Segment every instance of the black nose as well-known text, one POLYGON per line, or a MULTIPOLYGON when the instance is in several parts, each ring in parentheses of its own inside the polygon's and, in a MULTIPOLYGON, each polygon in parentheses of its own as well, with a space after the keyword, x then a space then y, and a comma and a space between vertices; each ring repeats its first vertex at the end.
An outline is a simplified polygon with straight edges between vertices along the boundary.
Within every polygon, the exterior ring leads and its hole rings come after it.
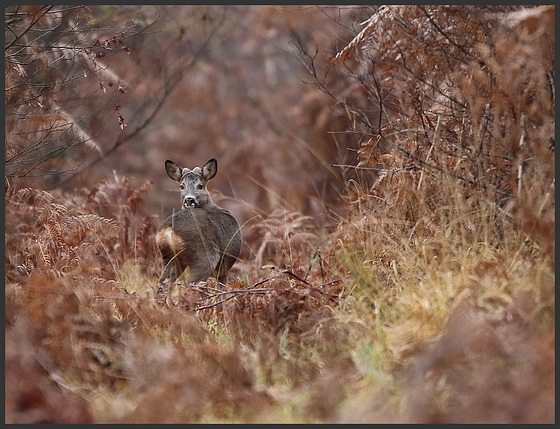
POLYGON ((184 206, 187 207, 195 207, 196 205, 196 201, 194 198, 190 197, 186 197, 184 200, 184 206))

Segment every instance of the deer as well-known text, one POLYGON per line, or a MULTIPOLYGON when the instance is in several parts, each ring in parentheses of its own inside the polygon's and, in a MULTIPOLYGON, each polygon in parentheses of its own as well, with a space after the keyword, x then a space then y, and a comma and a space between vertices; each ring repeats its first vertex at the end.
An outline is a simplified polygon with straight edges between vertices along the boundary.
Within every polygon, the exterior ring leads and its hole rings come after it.
POLYGON ((165 160, 165 170, 170 178, 179 183, 182 209, 173 213, 163 221, 156 233, 156 243, 163 261, 163 271, 158 281, 157 294, 158 298, 167 298, 170 287, 189 267, 188 284, 194 284, 214 276, 223 285, 227 284, 227 274, 239 256, 241 251, 243 240, 238 222, 230 212, 214 203, 206 185, 217 174, 217 160, 212 158, 202 166, 191 169, 182 167, 170 160, 165 160))

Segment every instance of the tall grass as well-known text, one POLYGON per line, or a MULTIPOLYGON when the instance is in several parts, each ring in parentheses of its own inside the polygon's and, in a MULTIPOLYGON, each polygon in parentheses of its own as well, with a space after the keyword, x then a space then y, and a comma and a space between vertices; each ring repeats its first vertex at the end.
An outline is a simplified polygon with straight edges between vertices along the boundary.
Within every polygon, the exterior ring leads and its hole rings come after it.
MULTIPOLYGON (((74 194, 50 193, 27 188, 6 193, 6 317, 6 423, 314 423, 401 422, 424 423, 549 423, 554 421, 555 372, 554 149, 550 144, 554 116, 547 91, 533 91, 530 66, 523 75, 507 72, 508 61, 496 61, 510 86, 482 93, 488 70, 473 72, 480 85, 458 86, 456 97, 469 107, 459 113, 454 103, 431 118, 432 126, 419 127, 422 117, 402 114, 362 144, 359 155, 361 179, 349 184, 343 200, 349 211, 331 231, 321 230, 302 213, 279 210, 253 224, 245 255, 234 267, 228 288, 218 290, 214 279, 194 287, 177 282, 168 305, 157 305, 153 292, 162 267, 153 242, 156 220, 142 210, 149 183, 136 190, 126 179, 115 177, 74 194), (523 129, 518 109, 512 110, 517 123, 506 114, 517 91, 530 93, 518 107, 525 116, 523 129), (487 108, 476 102, 483 95, 493 111, 482 128, 496 132, 482 135, 480 120, 487 108), (473 155, 480 143, 492 149, 473 155), (379 153, 381 136, 386 148, 379 153)), ((513 32, 498 36, 498 41, 521 53, 528 43, 513 32)), ((347 46, 342 61, 367 38, 367 31, 347 46)), ((390 9, 419 14, 429 21, 421 9, 390 9)))

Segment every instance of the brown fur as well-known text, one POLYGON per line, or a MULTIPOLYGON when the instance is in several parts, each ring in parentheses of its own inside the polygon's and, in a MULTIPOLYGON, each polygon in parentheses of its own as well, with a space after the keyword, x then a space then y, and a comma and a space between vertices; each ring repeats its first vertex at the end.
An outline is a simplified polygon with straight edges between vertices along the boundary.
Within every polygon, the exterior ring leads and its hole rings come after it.
POLYGON ((242 243, 242 238, 239 225, 230 212, 216 205, 212 200, 206 186, 207 182, 217 173, 217 161, 211 158, 202 168, 197 167, 192 170, 181 167, 171 161, 166 161, 166 170, 169 176, 181 185, 182 210, 174 213, 163 221, 156 236, 156 242, 162 257, 164 268, 158 283, 158 295, 167 295, 171 284, 188 268, 189 272, 188 283, 195 283, 214 275, 220 283, 226 283, 228 272, 240 254, 242 243))

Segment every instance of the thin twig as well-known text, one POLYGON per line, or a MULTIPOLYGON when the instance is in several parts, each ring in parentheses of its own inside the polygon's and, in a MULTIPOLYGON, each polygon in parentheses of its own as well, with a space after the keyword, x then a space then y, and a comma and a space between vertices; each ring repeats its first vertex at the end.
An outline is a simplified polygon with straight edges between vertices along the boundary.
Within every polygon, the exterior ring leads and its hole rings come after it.
POLYGON ((343 168, 349 168, 357 170, 370 171, 382 172, 387 173, 392 173, 397 172, 414 169, 415 168, 419 168, 415 165, 401 168, 389 169, 382 168, 364 167, 356 166, 352 165, 338 164, 331 164, 332 167, 343 168))
MULTIPOLYGON (((281 274, 286 274, 291 277, 307 286, 306 290, 301 290, 294 288, 258 288, 256 287, 272 279, 269 277, 259 281, 251 286, 243 289, 235 289, 224 291, 218 290, 213 288, 203 287, 205 289, 210 289, 218 292, 203 296, 195 303, 195 305, 211 299, 222 297, 220 300, 212 303, 194 308, 194 311, 199 311, 215 307, 241 294, 265 294, 270 292, 281 293, 293 293, 301 295, 310 292, 315 292, 332 299, 337 298, 344 298, 340 295, 326 292, 319 288, 323 286, 339 283, 341 280, 335 280, 317 287, 312 286, 310 283, 288 270, 283 270, 278 273, 281 274)), ((188 307, 194 303, 189 303, 182 308, 188 307)), ((200 286, 195 287, 200 288, 200 286)))
MULTIPOLYGON (((259 289, 236 289, 229 291, 224 291, 220 293, 203 297, 198 300, 198 302, 208 299, 230 294, 230 295, 219 301, 214 303, 199 307, 195 308, 194 311, 202 310, 214 307, 223 303, 233 298, 238 294, 244 293, 245 294, 262 294, 273 291, 277 290, 273 288, 261 288, 259 289)), ((187 305, 182 307, 187 307, 187 305)))
POLYGON ((210 43, 212 36, 210 35, 186 63, 181 66, 178 71, 165 80, 163 87, 163 94, 147 118, 132 131, 128 134, 120 134, 111 147, 101 155, 89 162, 80 170, 56 183, 53 187, 56 188, 69 181, 93 167, 105 159, 125 143, 134 140, 132 139, 142 132, 152 123, 154 119, 160 112, 168 100, 169 96, 182 80, 190 69, 191 67, 195 65, 202 54, 210 43))
POLYGON ((470 52, 465 49, 465 47, 461 45, 456 42, 442 29, 439 26, 434 20, 433 18, 423 6, 417 6, 423 12, 430 22, 439 33, 443 35, 446 40, 461 51, 468 57, 473 59, 478 62, 481 66, 485 68, 486 66, 485 62, 475 56, 470 52))
POLYGON ((283 270, 279 272, 282 274, 286 274, 295 279, 305 284, 306 285, 311 286, 306 280, 302 279, 301 278, 290 271, 288 270, 283 270))
MULTIPOLYGON (((50 5, 48 6, 43 6, 44 11, 35 15, 34 16, 29 25, 23 32, 15 37, 14 40, 9 43, 5 46, 5 51, 6 51, 17 43, 17 41, 30 31, 35 25, 38 22, 55 6, 50 5)), ((12 31, 14 34, 16 33, 12 31)))

